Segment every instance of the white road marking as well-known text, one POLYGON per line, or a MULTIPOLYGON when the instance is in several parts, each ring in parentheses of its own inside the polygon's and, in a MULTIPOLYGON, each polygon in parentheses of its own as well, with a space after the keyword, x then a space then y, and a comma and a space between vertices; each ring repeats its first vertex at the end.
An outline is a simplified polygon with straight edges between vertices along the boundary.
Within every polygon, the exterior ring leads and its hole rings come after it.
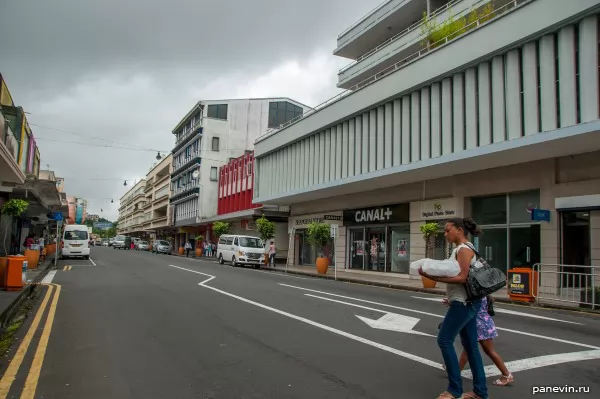
MULTIPOLYGON (((505 309, 494 306, 495 313, 501 313, 514 315, 533 318, 553 321, 566 323, 580 325, 584 325, 586 324, 575 322, 569 321, 537 315, 505 309)), ((439 298, 427 297, 412 296, 412 298, 433 301, 438 302, 442 301, 439 298)))
POLYGON ((265 309, 310 325, 348 338, 364 344, 369 345, 390 353, 397 355, 440 370, 443 370, 442 364, 417 356, 361 337, 305 318, 259 303, 239 296, 207 285, 205 285, 216 277, 214 276, 200 272, 172 265, 169 266, 208 277, 210 277, 198 284, 198 285, 249 304, 265 309))
POLYGON ((43 279, 41 282, 43 284, 50 284, 53 280, 57 272, 56 270, 51 270, 43 279))
MULTIPOLYGON (((437 314, 391 305, 355 298, 316 290, 279 283, 279 285, 301 290, 323 294, 331 296, 353 300, 359 302, 375 304, 381 306, 427 315, 439 318, 444 318, 444 315, 437 314)), ((496 325, 496 329, 513 333, 554 341, 592 349, 600 349, 600 347, 585 344, 561 339, 542 335, 536 334, 500 327, 496 325)))
POLYGON ((91 256, 88 260, 94 265, 92 266, 96 266, 95 262, 91 259, 91 256))
POLYGON ((412 330, 420 320, 420 319, 388 312, 383 310, 368 307, 351 303, 309 294, 304 294, 307 296, 355 307, 377 312, 384 313, 384 316, 376 320, 374 320, 356 315, 360 320, 364 322, 372 328, 389 330, 433 337, 432 335, 412 330))
MULTIPOLYGON (((513 361, 505 362, 506 367, 510 370, 511 373, 539 368, 566 363, 581 361, 600 359, 600 350, 590 350, 588 351, 574 352, 548 355, 513 361)), ((494 375, 500 375, 495 365, 489 365, 484 368, 487 376, 494 375)), ((465 370, 461 373, 464 377, 472 379, 472 375, 471 370, 465 370)))

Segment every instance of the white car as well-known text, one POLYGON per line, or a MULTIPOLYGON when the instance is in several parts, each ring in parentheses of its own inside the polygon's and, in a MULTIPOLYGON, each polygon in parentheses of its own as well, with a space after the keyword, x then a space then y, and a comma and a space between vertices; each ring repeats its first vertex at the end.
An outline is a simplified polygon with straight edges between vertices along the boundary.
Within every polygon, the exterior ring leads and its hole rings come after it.
POLYGON ((62 241, 61 243, 60 254, 61 259, 68 257, 82 257, 89 260, 90 254, 90 239, 87 226, 83 225, 66 225, 64 229, 62 241))
POLYGON ((136 250, 147 251, 149 250, 149 245, 147 241, 138 241, 135 245, 136 250))
POLYGON ((240 235, 222 235, 219 240, 217 247, 217 255, 219 263, 222 264, 225 262, 231 262, 233 266, 242 265, 252 265, 256 268, 259 268, 264 261, 264 245, 261 239, 257 237, 240 235))

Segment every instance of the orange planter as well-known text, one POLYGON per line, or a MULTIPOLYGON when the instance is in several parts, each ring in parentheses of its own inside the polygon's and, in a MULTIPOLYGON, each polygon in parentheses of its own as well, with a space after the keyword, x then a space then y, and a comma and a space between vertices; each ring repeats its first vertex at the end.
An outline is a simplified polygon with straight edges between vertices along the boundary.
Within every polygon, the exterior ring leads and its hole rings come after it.
POLYGON ((326 274, 328 270, 329 262, 328 258, 317 258, 316 261, 316 267, 319 274, 326 274))
POLYGON ((196 247, 198 248, 195 248, 195 253, 196 257, 201 257, 202 255, 203 250, 204 249, 196 247))
POLYGON ((8 264, 6 269, 5 280, 5 286, 7 291, 18 291, 22 290, 24 285, 23 279, 24 263, 28 259, 24 256, 8 256, 8 264))
POLYGON ((178 250, 179 255, 183 255, 184 253, 184 247, 179 247, 178 250))
POLYGON ((34 250, 26 249, 24 253, 25 257, 27 258, 28 264, 28 269, 36 269, 38 265, 40 254, 39 250, 34 250))
POLYGON ((0 286, 3 287, 5 286, 6 271, 8 264, 8 258, 6 257, 0 257, 0 286))

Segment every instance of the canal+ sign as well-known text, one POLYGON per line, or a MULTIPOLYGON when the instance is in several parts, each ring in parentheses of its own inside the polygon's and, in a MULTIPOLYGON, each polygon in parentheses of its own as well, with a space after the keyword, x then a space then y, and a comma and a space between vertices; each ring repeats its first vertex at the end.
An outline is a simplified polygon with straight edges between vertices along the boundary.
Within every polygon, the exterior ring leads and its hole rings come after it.
POLYGON ((409 204, 397 204, 395 205, 387 205, 375 207, 362 208, 344 211, 343 217, 344 225, 357 225, 380 224, 386 224, 402 222, 409 222, 409 204))

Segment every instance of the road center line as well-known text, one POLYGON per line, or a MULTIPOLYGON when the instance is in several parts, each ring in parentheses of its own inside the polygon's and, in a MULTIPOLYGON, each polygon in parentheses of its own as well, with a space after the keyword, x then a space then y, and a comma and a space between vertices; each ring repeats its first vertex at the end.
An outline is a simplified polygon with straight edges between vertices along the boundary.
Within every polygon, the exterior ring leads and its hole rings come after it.
MULTIPOLYGON (((291 288, 305 291, 318 293, 335 297, 353 300, 359 302, 374 304, 380 306, 392 308, 420 314, 423 314, 438 318, 443 318, 443 315, 437 314, 411 309, 401 307, 357 298, 320 291, 301 287, 294 286, 282 283, 277 284, 291 288)), ((522 335, 554 341, 592 349, 600 349, 600 347, 590 345, 542 335, 496 326, 497 330, 500 330, 522 335)))
POLYGON ((396 355, 400 356, 437 369, 443 370, 442 364, 387 346, 361 337, 305 318, 262 304, 239 296, 205 284, 216 278, 214 276, 193 270, 187 269, 169 264, 169 266, 208 277, 210 277, 197 285, 241 301, 302 322, 321 329, 337 334, 358 342, 371 346, 396 355))
POLYGON ((19 347, 9 365, 0 382, 0 398, 4 399, 8 395, 10 388, 16 377, 18 371, 23 361, 25 355, 37 330, 50 298, 54 289, 54 285, 49 285, 43 300, 27 333, 23 339, 19 347))

